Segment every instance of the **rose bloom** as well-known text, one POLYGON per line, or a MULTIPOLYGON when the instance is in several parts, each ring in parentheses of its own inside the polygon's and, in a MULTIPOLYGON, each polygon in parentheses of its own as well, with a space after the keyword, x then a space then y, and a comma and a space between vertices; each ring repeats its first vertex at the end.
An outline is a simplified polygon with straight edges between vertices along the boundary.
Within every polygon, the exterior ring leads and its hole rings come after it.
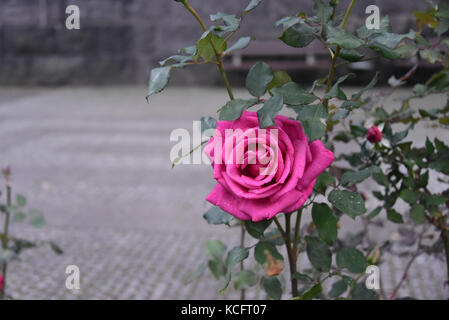
POLYGON ((382 134, 378 128, 376 127, 378 126, 372 126, 368 131, 366 135, 367 140, 371 142, 371 143, 375 143, 380 142, 382 138, 382 134))
POLYGON ((299 122, 280 115, 276 116, 275 120, 276 126, 265 130, 259 128, 257 112, 244 111, 241 117, 234 121, 218 121, 215 133, 206 146, 204 152, 209 156, 214 172, 213 176, 218 182, 212 192, 207 196, 206 200, 241 220, 247 220, 258 221, 272 218, 280 212, 288 213, 299 209, 311 194, 317 177, 335 160, 332 152, 326 149, 319 139, 310 143, 299 122))

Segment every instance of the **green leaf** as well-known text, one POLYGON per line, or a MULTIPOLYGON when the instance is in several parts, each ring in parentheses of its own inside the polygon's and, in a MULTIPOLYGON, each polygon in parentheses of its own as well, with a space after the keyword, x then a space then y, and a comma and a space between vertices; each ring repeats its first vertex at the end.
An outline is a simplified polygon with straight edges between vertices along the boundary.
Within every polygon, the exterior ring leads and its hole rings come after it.
POLYGON ((341 280, 334 282, 331 289, 328 294, 328 295, 330 298, 334 298, 338 297, 344 293, 347 290, 348 286, 346 281, 342 279, 341 280))
POLYGON ((283 86, 283 85, 292 81, 291 77, 289 75, 286 71, 280 70, 278 70, 273 73, 273 77, 272 81, 268 84, 267 88, 271 91, 272 88, 283 86))
POLYGON ((250 70, 246 78, 246 87, 251 94, 256 97, 259 97, 264 95, 267 89, 268 84, 272 81, 273 77, 273 72, 270 66, 263 62, 257 62, 250 70))
POLYGON ((334 185, 336 181, 334 177, 329 173, 327 171, 323 171, 318 177, 314 186, 314 191, 321 194, 325 195, 326 190, 329 186, 334 185))
POLYGON ((328 199, 336 208, 349 216, 354 219, 358 216, 366 212, 365 204, 361 195, 357 192, 352 192, 345 190, 342 191, 335 188, 329 195, 328 199))
POLYGON ((222 292, 227 288, 231 280, 231 276, 232 268, 237 264, 247 258, 249 254, 249 250, 246 248, 239 246, 237 246, 230 250, 226 259, 225 266, 226 264, 226 271, 225 282, 221 289, 219 290, 222 292))
POLYGON ((433 195, 425 195, 424 197, 424 201, 427 207, 428 206, 437 206, 443 204, 448 200, 446 197, 442 197, 437 195, 431 194, 433 195))
POLYGON ((327 204, 323 203, 314 203, 312 210, 312 218, 315 225, 319 234, 320 238, 328 244, 331 245, 333 244, 337 236, 337 218, 333 215, 332 211, 327 204))
POLYGON ((299 23, 292 26, 285 30, 279 39, 288 45, 293 47, 300 48, 305 47, 309 44, 315 39, 314 30, 313 28, 304 23, 299 23))
POLYGON ((218 53, 223 53, 226 49, 226 43, 225 39, 218 36, 209 32, 198 41, 197 48, 197 55, 201 56, 202 59, 206 62, 211 62, 215 57, 215 53, 214 48, 211 43, 213 43, 218 53))
POLYGON ((387 48, 392 49, 396 48, 399 44, 404 38, 415 39, 415 32, 411 29, 410 32, 406 34, 399 34, 388 32, 383 32, 379 34, 374 35, 371 39, 372 41, 382 45, 386 47, 387 48))
POLYGON ((270 225, 272 221, 273 220, 263 220, 258 222, 254 222, 250 220, 246 220, 244 223, 246 229, 248 233, 252 236, 257 239, 261 238, 263 236, 264 232, 270 225))
POLYGON ((283 261, 283 257, 279 252, 274 244, 267 242, 262 241, 258 243, 257 244, 254 251, 254 257, 257 262, 262 265, 264 265, 267 261, 267 251, 271 255, 273 259, 283 261))
POLYGON ((327 43, 329 44, 338 45, 343 48, 346 49, 355 49, 361 46, 365 42, 352 35, 344 30, 333 27, 329 25, 327 25, 327 43))
POLYGON ((317 238, 308 236, 307 239, 307 243, 306 247, 307 255, 313 267, 317 270, 321 272, 329 272, 332 260, 332 254, 327 244, 317 238))
POLYGON ((249 44, 251 40, 251 37, 247 36, 249 37, 242 37, 237 40, 234 44, 223 52, 223 54, 227 54, 231 52, 236 50, 240 50, 246 48, 249 44))
POLYGON ((283 106, 283 100, 282 96, 278 95, 274 95, 268 100, 264 104, 262 108, 257 111, 257 114, 260 128, 264 129, 269 127, 276 126, 274 119, 283 106))
POLYGON ((24 212, 16 212, 13 216, 13 221, 18 222, 25 220, 27 216, 26 215, 24 212))
POLYGON ((321 283, 318 283, 301 295, 298 300, 311 300, 315 298, 319 294, 322 292, 322 287, 321 283))
POLYGON ((275 22, 274 26, 277 27, 281 25, 283 26, 283 31, 285 31, 291 27, 299 23, 304 22, 304 19, 301 18, 297 16, 287 16, 285 17, 284 17, 275 22))
POLYGON ((25 206, 27 202, 26 197, 20 194, 17 194, 16 197, 16 202, 19 207, 21 207, 25 206))
POLYGON ((217 120, 211 117, 201 117, 200 121, 201 123, 201 133, 202 133, 209 129, 215 129, 217 124, 217 120))
POLYGON ((289 82, 280 87, 276 87, 272 89, 272 93, 282 95, 284 103, 290 105, 294 106, 305 105, 309 104, 317 100, 317 97, 303 89, 299 84, 293 82, 289 82))
POLYGON ((262 285, 268 296, 270 298, 274 300, 280 300, 282 295, 282 287, 281 283, 277 277, 264 277, 262 281, 262 285))
POLYGON ((285 244, 283 237, 280 232, 277 228, 271 230, 270 231, 265 233, 260 239, 260 241, 270 243, 276 246, 280 246, 285 244))
POLYGON ((406 202, 410 204, 411 204, 415 203, 418 199, 418 196, 413 190, 409 189, 403 189, 400 193, 400 197, 406 202))
POLYGON ((350 130, 351 134, 357 137, 362 137, 366 135, 367 131, 367 129, 362 126, 355 125, 351 124, 350 126, 350 130))
POLYGON ((369 219, 373 219, 374 218, 382 211, 383 207, 379 206, 375 208, 372 212, 367 215, 368 220, 369 219))
POLYGON ((194 59, 194 55, 188 55, 190 56, 184 55, 173 55, 159 62, 160 66, 164 66, 169 62, 173 61, 177 63, 183 64, 194 59))
POLYGON ((313 282, 313 279, 309 276, 306 274, 302 274, 298 272, 296 272, 293 274, 293 278, 298 280, 299 281, 304 283, 308 283, 313 282))
POLYGON ((209 269, 214 276, 217 280, 226 275, 226 267, 222 260, 210 260, 209 259, 208 264, 209 269))
POLYGON ((44 226, 45 224, 45 220, 43 214, 43 213, 38 210, 34 210, 34 209, 29 211, 29 222, 33 227, 40 228, 44 226))
POLYGON ((225 106, 224 106, 220 109, 219 120, 233 121, 234 120, 239 119, 245 109, 246 109, 257 102, 253 100, 234 99, 227 102, 225 106))
POLYGON ((374 172, 372 175, 373 179, 379 184, 384 186, 388 186, 389 184, 389 182, 388 178, 383 172, 379 171, 380 172, 374 172))
POLYGON ((236 278, 234 282, 234 286, 235 290, 239 290, 246 289, 253 286, 258 283, 257 282, 257 276, 253 271, 247 270, 243 270, 236 275, 236 278))
POLYGON ((360 251, 354 248, 344 248, 338 252, 337 251, 336 258, 336 262, 338 267, 343 269, 344 268, 353 273, 359 274, 364 273, 366 269, 368 264, 364 254, 360 251))
POLYGON ((59 255, 63 254, 63 250, 54 242, 53 241, 49 241, 50 248, 54 251, 53 252, 57 254, 58 255, 59 255))
POLYGON ((210 17, 211 21, 215 21, 222 20, 224 24, 224 26, 220 25, 221 26, 214 26, 212 30, 216 31, 219 36, 223 36, 226 33, 236 31, 238 28, 240 23, 240 19, 238 18, 233 14, 227 14, 219 12, 218 13, 210 15, 210 17))
POLYGON ((434 49, 424 49, 419 52, 421 57, 422 58, 432 64, 443 61, 444 57, 441 53, 440 50, 434 49))
POLYGON ((297 118, 301 123, 306 134, 310 142, 311 141, 318 140, 324 135, 326 131, 326 127, 325 123, 329 116, 325 108, 322 104, 318 104, 314 105, 310 105, 302 107, 293 107, 297 114, 297 118))
POLYGON ((359 183, 363 181, 367 178, 371 176, 373 173, 380 172, 380 168, 377 166, 372 166, 357 172, 354 172, 348 171, 344 173, 341 179, 341 184, 344 186, 351 186, 355 184, 359 183))
POLYGON ((221 259, 225 253, 227 247, 219 240, 208 240, 206 244, 206 248, 208 252, 213 258, 217 259, 221 259))
POLYGON ((409 59, 413 58, 416 54, 418 50, 418 48, 414 45, 403 43, 395 49, 393 50, 398 53, 402 59, 409 59))
POLYGON ((10 262, 15 256, 16 258, 16 253, 12 250, 8 249, 4 249, 0 248, 0 265, 6 264, 10 262))
POLYGON ((153 69, 151 72, 149 83, 149 90, 148 90, 146 98, 148 99, 149 96, 160 92, 165 88, 168 83, 170 76, 171 66, 166 66, 168 67, 161 67, 153 69))
POLYGON ((410 216, 414 223, 418 224, 422 224, 426 222, 427 219, 426 218, 423 206, 419 204, 415 204, 411 209, 410 214, 410 216))
POLYGON ((229 225, 230 222, 233 218, 233 216, 229 214, 217 206, 213 206, 203 215, 204 219, 209 223, 207 224, 224 224, 229 225))
POLYGON ((395 223, 402 224, 404 222, 402 217, 400 213, 393 209, 389 209, 388 211, 387 209, 387 216, 388 220, 389 220, 395 223))
POLYGON ((263 0, 251 0, 248 5, 244 10, 244 11, 241 13, 246 14, 257 7, 261 2, 263 0))
POLYGON ((347 100, 346 94, 340 89, 339 85, 343 82, 349 77, 353 77, 355 75, 351 73, 349 74, 347 74, 339 78, 331 88, 328 93, 327 92, 324 96, 325 99, 330 99, 336 97, 340 99, 341 100, 347 100))
POLYGON ((357 33, 358 37, 363 38, 369 38, 376 35, 380 34, 384 32, 391 32, 392 30, 390 20, 388 16, 383 16, 380 21, 379 28, 380 29, 367 29, 365 25, 357 29, 357 33))
POLYGON ((388 48, 388 47, 377 42, 371 42, 369 46, 372 49, 377 51, 383 56, 388 59, 393 60, 397 59, 401 57, 400 53, 397 52, 392 49, 388 48))
POLYGON ((322 23, 327 23, 329 20, 332 14, 333 10, 329 3, 326 3, 322 0, 315 0, 314 3, 313 10, 313 14, 319 18, 322 23))
POLYGON ((362 58, 363 60, 364 55, 354 49, 343 49, 339 52, 339 56, 344 59, 351 62, 356 62, 361 60, 362 58))
POLYGON ((351 296, 353 300, 378 300, 378 294, 373 290, 367 288, 364 282, 355 285, 352 292, 351 296))
POLYGON ((377 84, 378 78, 378 72, 376 72, 374 76, 366 87, 365 87, 358 92, 352 95, 351 100, 358 100, 363 94, 365 92, 368 90, 369 90, 377 84))

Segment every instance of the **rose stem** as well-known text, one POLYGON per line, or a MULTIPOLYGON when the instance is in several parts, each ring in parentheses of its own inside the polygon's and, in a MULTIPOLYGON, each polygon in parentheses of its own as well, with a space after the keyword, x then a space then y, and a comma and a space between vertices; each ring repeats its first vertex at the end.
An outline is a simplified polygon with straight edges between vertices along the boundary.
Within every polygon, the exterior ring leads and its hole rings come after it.
MULTIPOLYGON (((336 67, 336 62, 342 47, 338 46, 337 45, 335 53, 332 55, 331 66, 329 72, 327 86, 325 93, 328 93, 332 86, 336 67)), ((342 24, 342 29, 344 30, 346 26, 349 16, 357 0, 352 0, 345 14, 342 24)), ((328 104, 329 98, 328 100, 327 98, 323 100, 323 104, 325 107, 327 111, 328 108, 328 104)), ((335 15, 335 8, 334 6, 332 17, 336 16, 335 15)))
MULTIPOLYGON (((215 54, 217 62, 217 65, 221 74, 228 93, 230 99, 233 100, 234 96, 231 87, 226 73, 224 69, 223 63, 223 59, 222 54, 218 53, 218 52, 212 40, 210 42, 215 54)), ((189 4, 187 0, 183 0, 182 3, 187 9, 195 18, 199 23, 203 31, 206 33, 207 29, 203 21, 193 7, 189 4)))
POLYGON ((273 218, 279 230, 283 236, 284 240, 286 244, 287 254, 289 263, 290 271, 291 284, 292 296, 294 297, 298 296, 297 284, 297 280, 293 276, 296 271, 296 260, 294 257, 291 241, 291 230, 290 223, 291 213, 287 213, 289 214, 285 214, 286 226, 285 232, 276 217, 273 218))
POLYGON ((448 227, 445 221, 447 219, 444 216, 440 218, 441 232, 441 238, 444 244, 445 253, 446 257, 447 277, 447 282, 449 285, 449 234, 448 227))
MULTIPOLYGON (((10 182, 9 177, 6 177, 7 209, 6 207, 5 214, 4 224, 3 228, 4 232, 3 231, 2 246, 3 250, 7 250, 8 236, 9 223, 10 217, 9 208, 11 205, 11 186, 10 182)), ((3 264, 2 269, 3 283, 2 288, 0 293, 0 297, 4 298, 6 289, 7 266, 7 264, 6 260, 3 264)))
MULTIPOLYGON (((241 239, 240 237, 241 242, 240 244, 242 248, 243 246, 244 248, 245 238, 245 230, 244 223, 242 220, 241 229, 241 239)), ((240 300, 245 300, 245 289, 242 289, 241 292, 240 296, 240 300)), ((240 263, 240 270, 243 271, 244 269, 244 263, 243 259, 240 263)))

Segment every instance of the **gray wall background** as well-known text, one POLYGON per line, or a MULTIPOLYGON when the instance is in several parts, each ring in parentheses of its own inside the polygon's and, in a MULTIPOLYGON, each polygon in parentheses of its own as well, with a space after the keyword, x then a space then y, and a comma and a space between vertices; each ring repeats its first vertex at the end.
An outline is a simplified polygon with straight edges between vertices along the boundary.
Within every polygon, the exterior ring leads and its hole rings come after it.
MULTIPOLYGON (((197 23, 180 4, 172 0, 0 0, 0 84, 14 85, 95 84, 111 84, 122 83, 137 84, 146 83, 151 68, 156 66, 159 60, 176 52, 178 48, 194 44, 202 33, 197 23), (65 29, 66 7, 73 3, 80 6, 81 30, 69 30, 65 29)), ((238 36, 253 35, 258 39, 276 39, 282 30, 273 28, 273 23, 282 16, 293 14, 299 11, 311 12, 313 4, 312 0, 264 0, 258 8, 246 17, 238 36)), ((397 0, 358 0, 348 27, 353 28, 360 26, 366 17, 364 11, 367 5, 378 4, 382 15, 388 14, 392 19, 395 32, 406 32, 414 23, 413 10, 426 8, 424 1, 397 0)), ((204 19, 208 21, 208 15, 220 11, 227 13, 238 13, 246 6, 249 0, 189 0, 204 19)), ((215 83, 220 80, 216 71, 211 65, 176 71, 173 81, 180 83, 215 83)), ((346 6, 349 0, 341 0, 341 5, 346 6)))

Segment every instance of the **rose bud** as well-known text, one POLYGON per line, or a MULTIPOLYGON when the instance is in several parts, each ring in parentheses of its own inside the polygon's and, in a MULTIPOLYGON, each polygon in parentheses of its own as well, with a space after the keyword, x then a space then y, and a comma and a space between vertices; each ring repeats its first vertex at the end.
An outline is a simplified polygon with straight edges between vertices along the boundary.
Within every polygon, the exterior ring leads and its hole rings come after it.
POLYGON ((6 178, 10 176, 11 174, 11 170, 9 166, 6 167, 2 169, 2 173, 6 178))
POLYGON ((371 250, 368 255, 367 258, 369 264, 372 265, 376 265, 380 262, 381 252, 379 248, 374 248, 376 249, 371 250))
POLYGON ((366 201, 367 199, 366 195, 364 195, 366 194, 362 192, 360 193, 363 200, 366 201))
POLYGON ((378 126, 372 126, 368 131, 366 137, 368 141, 372 143, 376 143, 380 142, 382 138, 382 134, 378 128, 376 127, 378 126))

